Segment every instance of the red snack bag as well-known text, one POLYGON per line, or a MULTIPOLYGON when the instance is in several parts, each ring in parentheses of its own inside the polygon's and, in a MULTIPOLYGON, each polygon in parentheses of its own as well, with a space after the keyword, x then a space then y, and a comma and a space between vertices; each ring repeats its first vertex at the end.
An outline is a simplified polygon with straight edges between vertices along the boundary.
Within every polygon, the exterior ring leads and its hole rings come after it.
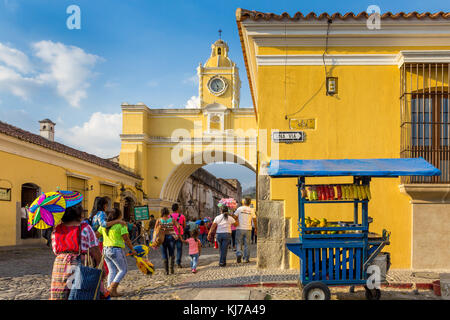
POLYGON ((318 197, 318 200, 323 200, 323 195, 322 186, 318 185, 317 187, 316 185, 318 197))
POLYGON ((341 185, 337 185, 337 199, 340 200, 342 199, 342 192, 341 185))
POLYGON ((320 200, 327 200, 327 195, 326 188, 323 184, 321 187, 322 193, 322 199, 320 200))
POLYGON ((324 186, 325 194, 325 200, 330 200, 330 195, 329 186, 327 185, 324 186))
POLYGON ((330 185, 328 188, 329 188, 330 200, 334 200, 335 199, 334 188, 334 187, 330 185))

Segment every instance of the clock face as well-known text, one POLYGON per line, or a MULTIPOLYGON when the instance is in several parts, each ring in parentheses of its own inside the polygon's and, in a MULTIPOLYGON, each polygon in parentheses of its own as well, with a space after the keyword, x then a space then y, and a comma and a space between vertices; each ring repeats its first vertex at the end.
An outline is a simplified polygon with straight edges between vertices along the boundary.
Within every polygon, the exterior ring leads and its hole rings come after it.
POLYGON ((215 94, 216 95, 220 95, 224 93, 226 89, 227 85, 225 81, 225 80, 220 77, 217 76, 212 78, 211 79, 208 83, 208 87, 211 93, 215 94))

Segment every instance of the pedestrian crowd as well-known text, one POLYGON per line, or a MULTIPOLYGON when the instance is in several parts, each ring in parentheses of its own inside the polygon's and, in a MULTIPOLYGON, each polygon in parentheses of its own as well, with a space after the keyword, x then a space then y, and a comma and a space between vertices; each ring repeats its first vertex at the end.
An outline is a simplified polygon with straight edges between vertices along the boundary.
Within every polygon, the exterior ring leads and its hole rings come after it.
POLYGON ((181 212, 178 203, 173 204, 170 211, 167 207, 162 208, 158 220, 152 214, 145 226, 138 222, 125 222, 122 212, 117 207, 109 211, 107 198, 97 197, 88 219, 82 219, 83 209, 81 203, 67 208, 59 224, 51 231, 51 243, 53 251, 56 256, 52 273, 50 300, 67 300, 71 294, 71 286, 77 265, 82 264, 103 270, 98 288, 100 299, 107 299, 122 296, 118 291, 119 284, 127 274, 128 268, 125 247, 129 249, 129 255, 138 256, 133 244, 143 244, 155 250, 158 246, 161 253, 165 275, 175 274, 175 263, 178 268, 183 268, 182 264, 183 246, 187 246, 190 259, 190 266, 192 273, 197 273, 202 248, 214 245, 219 251, 219 267, 226 267, 227 252, 231 248, 235 251, 237 263, 248 263, 250 258, 250 243, 256 242, 256 216, 251 204, 251 198, 245 198, 244 204, 235 210, 225 206, 220 207, 220 214, 212 220, 208 219, 198 220, 187 218, 181 212))

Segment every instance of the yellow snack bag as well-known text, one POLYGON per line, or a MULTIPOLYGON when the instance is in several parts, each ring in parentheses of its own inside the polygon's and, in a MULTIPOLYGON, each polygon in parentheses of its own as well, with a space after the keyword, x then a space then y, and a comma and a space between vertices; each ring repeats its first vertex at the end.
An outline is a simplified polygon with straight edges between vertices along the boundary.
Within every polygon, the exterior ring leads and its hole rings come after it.
POLYGON ((353 199, 359 199, 359 189, 357 185, 355 183, 353 186, 353 199))
POLYGON ((362 198, 363 199, 367 199, 366 191, 365 190, 364 185, 362 185, 360 186, 360 190, 362 198))
POLYGON ((370 201, 371 197, 370 186, 369 185, 365 185, 365 189, 368 201, 369 199, 370 201))
POLYGON ((312 200, 311 197, 311 187, 306 187, 306 197, 308 200, 312 200))
POLYGON ((349 200, 353 199, 353 185, 349 185, 348 188, 349 192, 348 193, 348 198, 349 200))
POLYGON ((338 195, 337 186, 333 186, 334 194, 334 199, 338 199, 338 195))
POLYGON ((358 199, 361 200, 363 199, 362 187, 361 185, 357 185, 356 187, 358 194, 358 199))

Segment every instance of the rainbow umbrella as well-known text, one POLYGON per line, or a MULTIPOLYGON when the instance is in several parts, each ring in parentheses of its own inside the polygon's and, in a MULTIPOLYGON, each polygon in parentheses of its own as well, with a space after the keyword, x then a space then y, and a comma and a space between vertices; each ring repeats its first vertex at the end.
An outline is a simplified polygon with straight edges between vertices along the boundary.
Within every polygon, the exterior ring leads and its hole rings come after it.
POLYGON ((79 203, 83 200, 83 195, 80 193, 75 191, 71 191, 60 190, 56 191, 61 194, 66 202, 66 208, 72 207, 73 206, 79 203))
POLYGON ((28 210, 29 215, 28 220, 28 230, 34 227, 38 229, 46 229, 55 226, 59 223, 61 219, 64 214, 66 207, 66 202, 62 194, 58 192, 46 192, 48 193, 43 193, 37 198, 33 202, 28 210))

